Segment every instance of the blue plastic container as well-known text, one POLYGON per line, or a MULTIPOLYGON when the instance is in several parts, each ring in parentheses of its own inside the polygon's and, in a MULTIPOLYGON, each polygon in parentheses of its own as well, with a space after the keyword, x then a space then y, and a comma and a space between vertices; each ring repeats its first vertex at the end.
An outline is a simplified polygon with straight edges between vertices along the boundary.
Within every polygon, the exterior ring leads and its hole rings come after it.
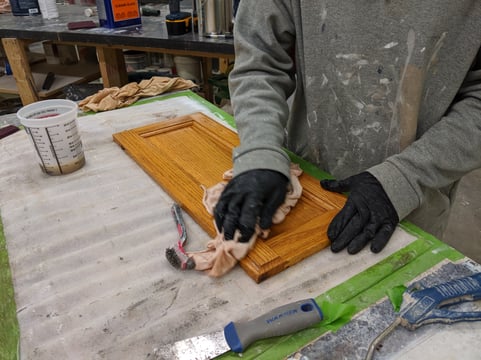
POLYGON ((101 27, 114 28, 141 25, 141 16, 139 0, 97 0, 97 4, 99 23, 101 27))

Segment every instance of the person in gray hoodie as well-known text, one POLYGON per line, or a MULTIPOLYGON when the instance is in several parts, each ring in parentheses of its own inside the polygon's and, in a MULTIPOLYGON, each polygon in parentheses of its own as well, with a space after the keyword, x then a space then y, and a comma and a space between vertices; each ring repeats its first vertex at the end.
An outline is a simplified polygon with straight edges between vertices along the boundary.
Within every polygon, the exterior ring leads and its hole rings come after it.
POLYGON ((229 87, 240 144, 233 152, 234 177, 223 192, 214 212, 217 227, 230 240, 238 229, 244 241, 249 241, 257 222, 263 230, 270 227, 272 215, 285 197, 290 161, 287 149, 333 175, 337 180, 321 180, 321 186, 329 191, 348 192, 347 203, 329 225, 328 232, 332 250, 336 252, 346 248, 349 253, 356 253, 369 243, 373 252, 382 251, 400 220, 407 219, 440 239, 446 225, 457 184, 464 174, 481 167, 481 0, 443 0, 421 1, 368 0, 350 1, 328 0, 241 0, 234 24, 235 64, 229 76, 229 87))

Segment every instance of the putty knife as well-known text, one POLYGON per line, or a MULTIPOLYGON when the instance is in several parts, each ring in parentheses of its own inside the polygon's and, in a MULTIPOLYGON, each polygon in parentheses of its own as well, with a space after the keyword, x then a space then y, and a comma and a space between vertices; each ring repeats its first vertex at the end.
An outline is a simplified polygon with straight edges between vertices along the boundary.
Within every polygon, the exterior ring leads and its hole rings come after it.
POLYGON ((188 359, 204 360, 211 359, 224 353, 231 350, 237 353, 241 353, 250 345, 255 341, 262 339, 290 334, 309 327, 319 322, 324 318, 321 309, 313 299, 306 299, 287 304, 274 309, 252 320, 244 322, 231 322, 222 330, 204 335, 194 337, 176 342, 172 344, 161 346, 156 352, 157 358, 171 360, 175 359, 179 360, 188 359))

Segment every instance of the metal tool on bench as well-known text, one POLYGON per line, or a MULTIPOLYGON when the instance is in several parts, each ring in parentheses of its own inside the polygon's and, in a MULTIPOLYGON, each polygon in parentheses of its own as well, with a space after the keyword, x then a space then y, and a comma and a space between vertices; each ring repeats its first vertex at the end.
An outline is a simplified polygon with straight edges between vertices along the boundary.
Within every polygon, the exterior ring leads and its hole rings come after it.
POLYGON ((222 330, 208 334, 194 337, 176 342, 176 343, 162 346, 155 351, 157 358, 172 360, 186 359, 207 360, 220 355, 230 350, 239 353, 243 352, 250 345, 255 341, 272 337, 285 335, 305 329, 319 322, 323 319, 323 314, 316 302, 312 299, 305 299, 281 306, 270 311, 252 320, 245 322, 231 322, 222 330))
POLYGON ((370 345, 366 356, 366 360, 372 359, 375 350, 379 343, 399 325, 411 330, 415 330, 423 325, 433 323, 441 323, 448 324, 465 321, 481 321, 481 311, 451 311, 446 307, 468 301, 475 301, 481 299, 481 272, 474 275, 454 280, 428 288, 423 289, 417 283, 407 289, 403 295, 403 300, 399 314, 390 326, 385 329, 370 345))
POLYGON ((176 268, 183 270, 187 270, 194 269, 196 265, 192 257, 187 254, 184 248, 184 246, 187 240, 187 232, 184 220, 183 221, 182 211, 179 204, 175 203, 171 206, 171 211, 177 228, 178 234, 178 239, 176 243, 172 246, 166 249, 165 253, 166 257, 170 264, 176 268))
POLYGON ((183 219, 182 211, 179 204, 178 203, 174 203, 171 208, 171 212, 175 221, 177 227, 179 238, 179 242, 180 246, 184 246, 187 240, 187 232, 184 220, 183 219))

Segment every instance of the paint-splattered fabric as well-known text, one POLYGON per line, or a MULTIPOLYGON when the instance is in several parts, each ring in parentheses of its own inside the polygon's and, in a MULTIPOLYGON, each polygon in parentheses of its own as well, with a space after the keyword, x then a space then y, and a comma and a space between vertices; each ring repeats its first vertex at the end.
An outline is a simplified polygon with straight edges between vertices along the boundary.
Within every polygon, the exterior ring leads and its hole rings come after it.
POLYGON ((477 0, 390 1, 380 0, 341 1, 335 0, 275 0, 258 1, 244 0, 240 4, 234 29, 236 61, 229 78, 230 93, 241 144, 233 153, 235 174, 258 168, 268 168, 288 174, 289 159, 284 151, 285 147, 338 178, 343 178, 368 170, 380 181, 395 207, 400 219, 407 218, 434 235, 439 234, 446 222, 456 183, 465 174, 481 166, 481 69, 473 66, 481 43, 481 2, 477 0))

